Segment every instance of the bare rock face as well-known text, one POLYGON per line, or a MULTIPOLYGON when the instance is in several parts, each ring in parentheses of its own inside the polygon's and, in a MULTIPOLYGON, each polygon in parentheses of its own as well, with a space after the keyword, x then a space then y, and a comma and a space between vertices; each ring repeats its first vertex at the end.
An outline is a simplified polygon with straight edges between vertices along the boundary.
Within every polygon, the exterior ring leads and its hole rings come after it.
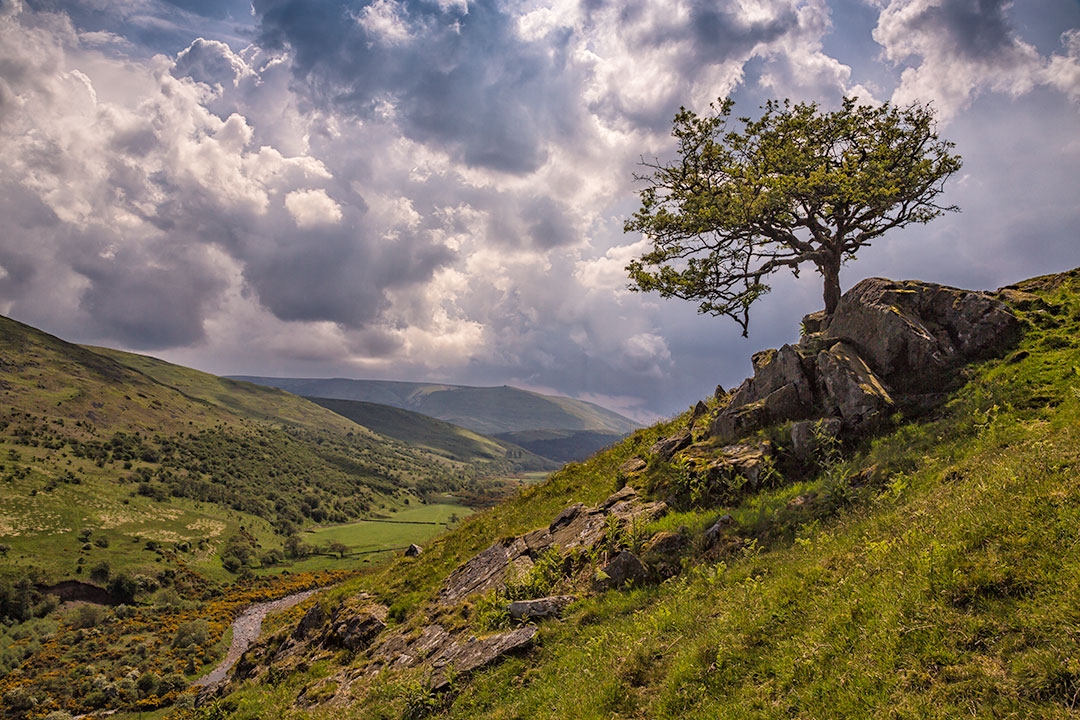
POLYGON ((649 452, 654 455, 665 461, 670 459, 675 453, 689 446, 692 442, 692 437, 689 429, 684 429, 678 433, 669 437, 659 440, 651 446, 649 452))
POLYGON ((518 557, 526 548, 525 543, 516 539, 512 542, 498 542, 475 556, 448 576, 439 599, 445 603, 451 604, 472 594, 484 592, 498 585, 503 581, 509 564, 518 557))
POLYGON ((967 291, 928 283, 872 278, 862 281, 845 293, 822 335, 826 338, 845 341, 856 348, 875 372, 887 382, 904 379, 918 384, 929 379, 925 376, 929 369, 944 370, 1001 350, 1019 337, 1023 328, 1018 318, 998 299, 987 293, 967 291))
MULTIPOLYGON (((935 397, 956 367, 1001 351, 1019 337, 1023 328, 1018 318, 994 295, 911 281, 900 282, 877 278, 864 280, 845 293, 831 318, 816 312, 804 318, 804 335, 799 344, 756 353, 753 358, 755 373, 734 392, 727 407, 719 413, 710 428, 710 436, 728 442, 775 423, 832 416, 841 418, 847 429, 858 429, 898 404, 922 405, 935 397)), ((1010 299, 1019 302, 1029 300, 1015 293, 1010 299)))
POLYGON ((519 620, 546 619, 559 616, 566 607, 577 600, 577 596, 563 595, 561 596, 552 596, 536 599, 517 601, 508 604, 507 611, 512 619, 519 620))
POLYGON ((869 422, 894 406, 894 401, 879 379, 852 347, 842 341, 817 355, 817 372, 824 391, 824 403, 827 414, 839 416, 849 427, 856 427, 869 422))

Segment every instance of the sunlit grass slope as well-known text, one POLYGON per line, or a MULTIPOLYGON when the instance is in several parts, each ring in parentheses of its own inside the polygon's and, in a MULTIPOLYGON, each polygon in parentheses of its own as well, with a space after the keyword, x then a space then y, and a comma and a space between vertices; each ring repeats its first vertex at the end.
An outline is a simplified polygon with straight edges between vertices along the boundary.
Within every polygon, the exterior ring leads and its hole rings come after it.
MULTIPOLYGON (((1024 338, 1007 356, 965 370, 963 385, 936 412, 916 418, 893 417, 892 425, 803 476, 778 482, 730 507, 680 507, 647 530, 701 529, 722 513, 732 513, 742 544, 726 552, 691 550, 681 573, 662 584, 600 594, 578 603, 559 621, 542 623, 535 649, 462 680, 445 696, 426 696, 415 675, 391 674, 355 690, 350 707, 294 708, 296 695, 316 677, 336 672, 336 664, 321 665, 276 685, 245 688, 226 702, 235 717, 674 718, 1068 718, 1080 712, 1080 273, 1027 282, 1049 304, 1021 312, 1030 325, 1024 338)), ((544 525, 572 501, 596 502, 614 490, 618 465, 685 420, 641 431, 583 464, 572 464, 504 505, 471 519, 422 554, 352 581, 338 596, 368 589, 408 613, 421 612, 449 571, 497 539, 544 525)), ((676 465, 652 468, 654 483, 679 473, 676 465)))

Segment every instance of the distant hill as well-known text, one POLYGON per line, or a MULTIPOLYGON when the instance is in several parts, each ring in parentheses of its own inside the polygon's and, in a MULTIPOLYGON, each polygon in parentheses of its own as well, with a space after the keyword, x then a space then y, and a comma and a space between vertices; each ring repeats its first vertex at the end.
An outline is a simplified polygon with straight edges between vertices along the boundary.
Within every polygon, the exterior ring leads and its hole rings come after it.
POLYGON ((382 435, 393 438, 409 445, 427 450, 452 460, 476 464, 499 463, 510 465, 517 471, 553 470, 558 468, 560 458, 543 457, 511 442, 482 435, 462 427, 418 413, 387 405, 360 401, 310 397, 311 401, 382 435))
POLYGON ((508 386, 494 387, 481 387, 428 383, 371 380, 282 378, 247 376, 232 376, 237 379, 278 388, 301 396, 360 401, 387 405, 420 413, 481 433, 493 435, 503 433, 537 430, 584 431, 622 436, 640 427, 636 422, 593 403, 563 397, 546 395, 508 386))
POLYGON ((622 439, 624 435, 591 431, 547 430, 526 430, 499 434, 494 437, 498 440, 515 444, 537 455, 562 463, 582 460, 622 439))

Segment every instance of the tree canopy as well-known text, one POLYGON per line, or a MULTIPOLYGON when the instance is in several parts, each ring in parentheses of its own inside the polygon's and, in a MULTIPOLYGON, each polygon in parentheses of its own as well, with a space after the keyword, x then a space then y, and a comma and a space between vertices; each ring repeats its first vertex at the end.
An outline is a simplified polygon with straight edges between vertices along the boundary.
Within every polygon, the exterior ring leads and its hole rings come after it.
POLYGON ((831 314, 840 298, 839 271, 842 264, 887 231, 914 223, 925 223, 957 207, 938 204, 946 179, 961 167, 961 157, 950 153, 955 144, 938 138, 933 107, 916 103, 901 108, 887 103, 876 106, 858 105, 856 98, 845 98, 838 111, 821 111, 816 103, 767 102, 759 119, 739 118, 740 129, 728 129, 734 102, 727 98, 711 106, 712 114, 700 116, 682 107, 672 123, 679 158, 669 164, 641 161, 650 173, 634 177, 646 185, 639 193, 642 205, 625 224, 625 232, 639 232, 652 242, 652 249, 627 265, 632 289, 699 302, 699 312, 732 317, 747 335, 750 305, 770 289, 765 279, 784 267, 798 276, 800 266, 809 261, 823 277, 826 314, 831 314))

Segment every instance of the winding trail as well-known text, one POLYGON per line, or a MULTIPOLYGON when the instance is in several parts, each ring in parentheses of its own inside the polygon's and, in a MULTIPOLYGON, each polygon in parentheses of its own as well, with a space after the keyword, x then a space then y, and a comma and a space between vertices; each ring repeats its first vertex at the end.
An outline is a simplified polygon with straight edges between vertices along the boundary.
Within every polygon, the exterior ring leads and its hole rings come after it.
POLYGON ((276 600, 255 604, 245 609, 232 624, 233 633, 230 647, 224 659, 209 673, 195 682, 195 686, 207 686, 224 680, 228 672, 241 656, 259 636, 263 620, 269 614, 283 611, 300 603, 325 588, 317 588, 286 596, 276 600))

